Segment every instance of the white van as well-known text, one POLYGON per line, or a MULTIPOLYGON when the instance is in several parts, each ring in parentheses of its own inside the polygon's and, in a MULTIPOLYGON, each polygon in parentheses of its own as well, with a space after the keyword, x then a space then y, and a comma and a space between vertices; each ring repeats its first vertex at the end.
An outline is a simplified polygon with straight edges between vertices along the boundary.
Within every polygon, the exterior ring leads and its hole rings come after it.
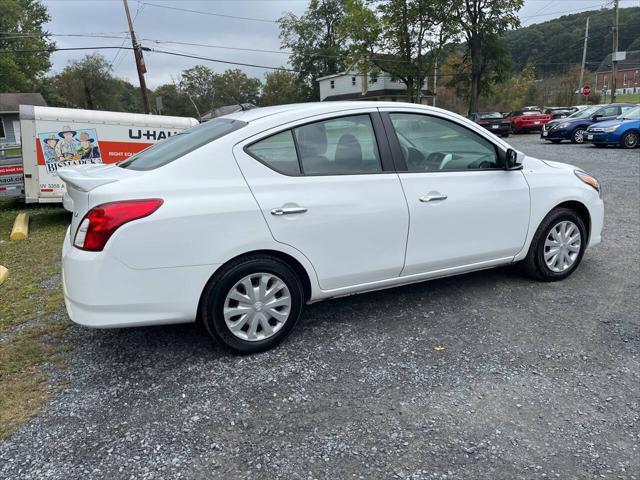
POLYGON ((20 105, 20 131, 22 142, 21 156, 5 156, 0 162, 0 198, 10 196, 23 196, 26 203, 62 203, 66 185, 57 176, 57 168, 91 164, 106 164, 119 162, 142 150, 150 145, 197 124, 197 120, 192 118, 99 111, 20 105))

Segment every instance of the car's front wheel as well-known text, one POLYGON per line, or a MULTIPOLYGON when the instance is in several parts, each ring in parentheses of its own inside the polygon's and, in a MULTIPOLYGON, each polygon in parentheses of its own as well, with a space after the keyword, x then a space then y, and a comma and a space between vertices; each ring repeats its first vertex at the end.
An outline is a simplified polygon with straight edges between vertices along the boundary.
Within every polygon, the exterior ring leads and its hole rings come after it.
POLYGON ((584 139, 585 131, 583 127, 578 127, 573 130, 571 138, 571 143, 575 143, 580 144, 584 143, 584 139))
POLYGON ((625 134, 622 139, 622 146, 627 149, 632 149, 638 147, 640 140, 640 135, 636 132, 630 131, 625 134))
POLYGON ((524 261, 525 271, 534 278, 541 281, 557 281, 566 278, 573 273, 579 264, 586 248, 587 240, 587 231, 583 220, 574 210, 563 208, 555 208, 543 219, 534 236, 527 256, 524 261))
POLYGON ((304 303, 304 292, 301 282, 294 270, 277 258, 259 255, 241 258, 224 267, 213 277, 205 288, 200 306, 201 316, 209 334, 226 348, 237 353, 254 353, 268 350, 282 341, 291 331, 302 314, 304 303))

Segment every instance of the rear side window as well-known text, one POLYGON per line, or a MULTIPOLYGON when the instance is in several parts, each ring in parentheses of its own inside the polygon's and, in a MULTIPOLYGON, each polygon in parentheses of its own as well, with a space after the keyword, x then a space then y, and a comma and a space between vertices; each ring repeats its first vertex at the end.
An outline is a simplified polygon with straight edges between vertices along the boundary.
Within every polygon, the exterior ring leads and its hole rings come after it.
POLYGON ((281 173, 288 175, 298 175, 301 173, 293 137, 291 130, 276 134, 266 138, 248 147, 247 151, 259 160, 271 168, 281 173))
POLYGON ((362 174, 382 172, 380 156, 370 116, 363 114, 312 123, 276 134, 258 141, 246 147, 246 151, 265 165, 278 172, 287 175, 323 175, 362 174))
POLYGON ((124 161, 119 163, 119 167, 133 170, 144 171, 156 169, 169 163, 204 145, 222 137, 245 126, 245 122, 230 119, 218 118, 202 124, 192 127, 153 145, 124 161))
POLYGON ((370 116, 365 114, 328 120, 305 125, 294 129, 294 134, 297 142, 304 175, 353 174, 374 173, 383 171, 370 116))

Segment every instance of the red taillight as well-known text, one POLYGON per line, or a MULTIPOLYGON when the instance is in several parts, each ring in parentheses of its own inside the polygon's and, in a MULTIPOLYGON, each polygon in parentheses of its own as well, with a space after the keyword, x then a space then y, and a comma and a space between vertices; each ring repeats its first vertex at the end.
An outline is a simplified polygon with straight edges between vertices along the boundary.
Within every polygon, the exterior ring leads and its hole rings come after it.
POLYGON ((163 204, 163 199, 145 199, 143 200, 130 200, 106 203, 93 208, 86 214, 77 230, 74 241, 74 245, 82 250, 95 251, 102 251, 109 238, 120 226, 131 221, 149 216, 163 204))

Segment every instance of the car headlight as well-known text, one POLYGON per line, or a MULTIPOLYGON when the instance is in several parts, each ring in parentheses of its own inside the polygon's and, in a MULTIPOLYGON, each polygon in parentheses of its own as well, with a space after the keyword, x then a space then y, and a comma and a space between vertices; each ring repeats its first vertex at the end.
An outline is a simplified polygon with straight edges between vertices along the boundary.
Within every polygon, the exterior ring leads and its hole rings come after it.
POLYGON ((615 131, 619 128, 620 124, 612 126, 607 127, 603 127, 601 130, 604 132, 610 133, 615 131))
POLYGON ((568 122, 565 122, 558 124, 557 128, 566 128, 570 126, 570 123, 568 122))
POLYGON ((590 186, 596 190, 602 199, 602 195, 601 186, 598 180, 594 177, 581 170, 574 170, 574 174, 584 183, 590 186))

